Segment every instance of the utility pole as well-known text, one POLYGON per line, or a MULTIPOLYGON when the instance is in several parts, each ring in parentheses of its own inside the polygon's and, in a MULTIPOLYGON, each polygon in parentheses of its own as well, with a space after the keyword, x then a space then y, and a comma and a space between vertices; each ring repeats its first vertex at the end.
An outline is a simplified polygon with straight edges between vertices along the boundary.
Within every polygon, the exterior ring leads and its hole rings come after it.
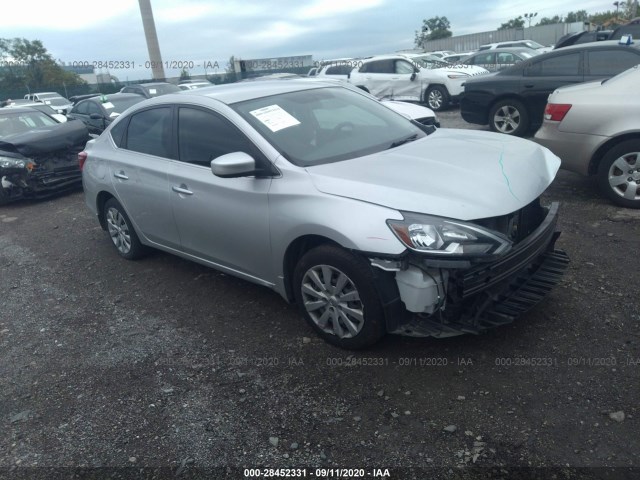
POLYGON ((150 0, 138 0, 144 29, 149 56, 150 64, 152 71, 153 80, 164 81, 165 79, 165 75, 154 20, 150 0))
POLYGON ((528 27, 531 27, 531 23, 534 17, 538 15, 538 13, 536 12, 534 13, 525 13, 524 16, 528 21, 528 27))

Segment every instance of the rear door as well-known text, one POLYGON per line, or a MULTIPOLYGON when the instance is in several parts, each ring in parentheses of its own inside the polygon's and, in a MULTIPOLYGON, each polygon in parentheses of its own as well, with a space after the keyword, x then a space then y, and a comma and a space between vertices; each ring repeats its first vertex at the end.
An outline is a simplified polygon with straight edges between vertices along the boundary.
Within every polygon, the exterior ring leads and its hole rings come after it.
POLYGON ((533 61, 525 68, 521 83, 520 94, 527 105, 530 116, 530 121, 535 125, 541 124, 548 97, 554 90, 562 86, 581 82, 584 80, 583 67, 583 52, 572 51, 533 61))
POLYGON ((178 249, 180 245, 180 240, 171 209, 171 192, 168 181, 168 172, 175 155, 175 144, 172 125, 173 117, 173 108, 169 106, 160 106, 139 111, 131 115, 121 143, 122 147, 116 149, 109 162, 110 172, 112 183, 124 208, 140 233, 153 242, 163 246, 178 249))

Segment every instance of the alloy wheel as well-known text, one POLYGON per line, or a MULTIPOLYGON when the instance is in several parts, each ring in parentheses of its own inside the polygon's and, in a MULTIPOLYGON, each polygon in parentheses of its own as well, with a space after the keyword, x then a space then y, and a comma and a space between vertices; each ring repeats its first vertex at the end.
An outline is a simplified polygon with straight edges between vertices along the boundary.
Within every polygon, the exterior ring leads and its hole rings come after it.
POLYGON ((315 324, 326 333, 334 335, 340 338, 353 338, 361 331, 364 324, 364 307, 357 289, 352 280, 345 274, 333 266, 325 265, 318 265, 309 269, 305 274, 302 281, 302 292, 303 306, 315 324))
POLYGON ((515 131, 520 126, 520 112, 514 107, 510 105, 504 105, 496 111, 493 121, 496 128, 499 132, 509 134, 515 131))
POLYGON ((640 195, 637 190, 640 185, 640 152, 631 152, 621 156, 614 161, 609 168, 608 177, 609 184, 613 192, 624 199, 634 201, 640 200, 640 195))
POLYGON ((112 207, 107 210, 106 220, 107 220, 108 231, 113 242, 118 251, 123 254, 127 254, 131 249, 131 237, 126 220, 118 209, 112 207))

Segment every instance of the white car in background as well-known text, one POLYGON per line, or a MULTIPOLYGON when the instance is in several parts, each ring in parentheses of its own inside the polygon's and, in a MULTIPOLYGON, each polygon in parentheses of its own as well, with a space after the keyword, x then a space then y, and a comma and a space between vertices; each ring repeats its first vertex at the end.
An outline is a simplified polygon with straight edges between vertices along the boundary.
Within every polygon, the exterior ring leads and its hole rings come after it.
POLYGON ((553 50, 553 46, 544 46, 532 40, 517 40, 517 41, 495 42, 497 43, 486 44, 479 47, 478 51, 489 50, 499 48, 528 48, 536 50, 540 53, 547 53, 553 50))
POLYGON ((182 90, 192 90, 200 88, 209 87, 213 85, 213 84, 207 81, 202 81, 194 82, 196 81, 192 81, 188 82, 182 82, 178 84, 178 87, 182 90))
POLYGON ((409 102, 390 100, 384 100, 380 102, 386 106, 408 118, 424 125, 431 126, 440 127, 441 125, 437 116, 432 110, 426 107, 409 102))
POLYGON ((350 83, 370 93, 380 99, 405 100, 425 103, 429 108, 435 111, 440 111, 447 107, 451 102, 456 102, 463 91, 463 83, 471 77, 488 73, 486 69, 475 66, 448 64, 433 56, 424 54, 398 54, 373 57, 362 61, 362 65, 351 72, 349 78, 350 83))

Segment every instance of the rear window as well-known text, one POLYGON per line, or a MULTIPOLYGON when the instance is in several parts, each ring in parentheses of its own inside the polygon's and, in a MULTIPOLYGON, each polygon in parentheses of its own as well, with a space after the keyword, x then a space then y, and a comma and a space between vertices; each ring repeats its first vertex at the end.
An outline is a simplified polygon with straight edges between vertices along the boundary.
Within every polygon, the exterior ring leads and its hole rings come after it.
POLYGON ((630 50, 623 50, 617 49, 615 50, 608 50, 592 51, 588 53, 589 63, 589 74, 597 76, 611 76, 619 73, 640 63, 640 56, 630 50))

